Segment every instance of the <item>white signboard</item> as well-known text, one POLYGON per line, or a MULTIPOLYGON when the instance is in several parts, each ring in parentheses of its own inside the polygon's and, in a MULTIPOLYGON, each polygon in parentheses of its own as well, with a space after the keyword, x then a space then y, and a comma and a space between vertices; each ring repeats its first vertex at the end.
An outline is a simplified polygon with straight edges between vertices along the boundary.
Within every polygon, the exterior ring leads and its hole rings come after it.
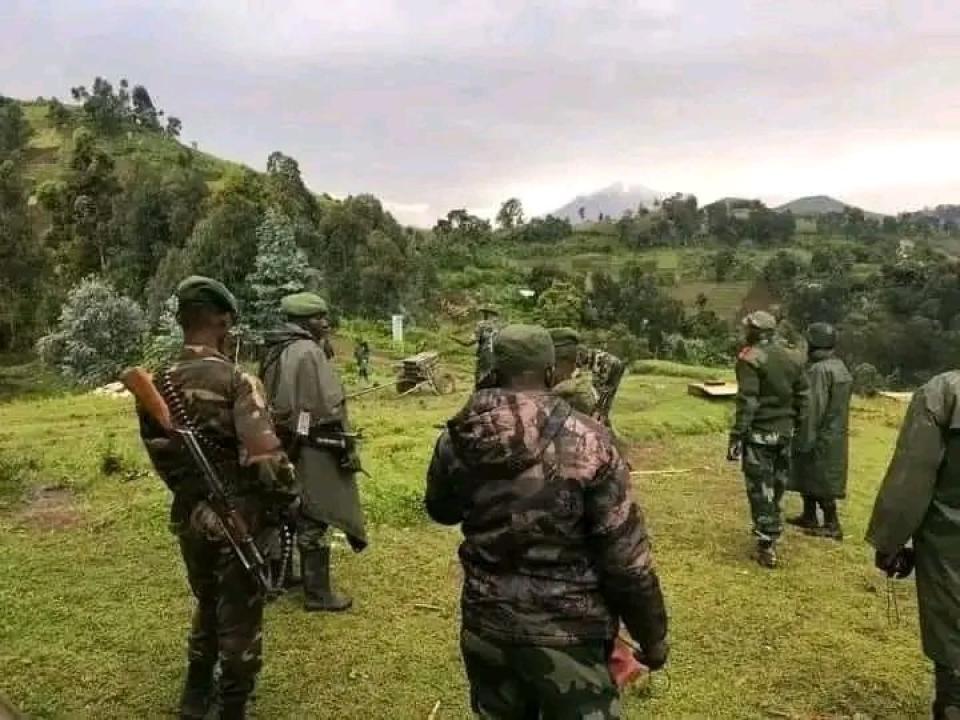
POLYGON ((392 331, 393 341, 395 345, 402 346, 403 344, 403 327, 404 315, 392 315, 392 331))

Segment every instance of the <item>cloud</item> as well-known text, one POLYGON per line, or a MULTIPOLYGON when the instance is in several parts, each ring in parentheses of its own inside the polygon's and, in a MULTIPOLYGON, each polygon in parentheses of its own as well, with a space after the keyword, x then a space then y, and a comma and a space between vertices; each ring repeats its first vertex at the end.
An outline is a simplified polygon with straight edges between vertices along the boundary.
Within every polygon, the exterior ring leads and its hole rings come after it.
POLYGON ((99 73, 145 83, 166 109, 184 119, 185 135, 203 148, 261 167, 270 151, 278 148, 298 158, 312 188, 338 195, 368 192, 395 199, 398 217, 426 224, 452 207, 489 208, 515 194, 534 212, 547 212, 577 194, 623 179, 665 190, 693 191, 707 198, 736 192, 760 196, 798 191, 869 195, 881 209, 899 210, 905 193, 897 168, 938 193, 929 202, 960 201, 960 163, 957 157, 960 92, 947 80, 959 72, 960 16, 933 0, 851 3, 669 0, 537 1, 341 0, 237 3, 232 0, 62 3, 16 0, 0 31, 0 67, 9 93, 27 96, 59 94, 99 73))

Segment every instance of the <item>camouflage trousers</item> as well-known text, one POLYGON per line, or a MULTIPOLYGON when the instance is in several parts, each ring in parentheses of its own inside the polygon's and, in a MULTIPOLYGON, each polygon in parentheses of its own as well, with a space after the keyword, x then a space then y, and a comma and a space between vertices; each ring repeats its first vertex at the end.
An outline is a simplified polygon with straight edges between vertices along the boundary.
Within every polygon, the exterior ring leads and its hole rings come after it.
POLYGON ((775 542, 782 533, 782 525, 781 503, 790 475, 790 453, 789 444, 784 443, 772 444, 760 444, 748 442, 744 446, 742 464, 753 526, 753 532, 761 542, 775 542))
POLYGON ((191 589, 197 600, 188 642, 188 657, 191 663, 214 665, 219 659, 221 670, 221 690, 223 699, 246 697, 252 691, 262 663, 262 626, 264 598, 227 543, 211 542, 189 530, 178 537, 191 589))
POLYGON ((472 709, 481 720, 613 720, 620 718, 619 694, 608 669, 609 643, 601 642, 565 647, 513 645, 487 640, 463 628, 461 635, 461 648, 469 682, 472 709))

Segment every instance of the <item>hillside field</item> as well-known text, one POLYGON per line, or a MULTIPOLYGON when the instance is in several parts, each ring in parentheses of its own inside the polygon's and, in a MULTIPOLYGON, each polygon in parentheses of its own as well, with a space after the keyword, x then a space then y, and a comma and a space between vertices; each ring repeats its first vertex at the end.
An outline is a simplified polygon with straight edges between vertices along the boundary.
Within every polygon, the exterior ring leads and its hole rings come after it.
MULTIPOLYGON (((912 582, 895 586, 895 608, 885 580, 872 568, 870 551, 861 539, 874 494, 891 451, 902 407, 890 401, 857 401, 853 418, 851 495, 843 510, 848 539, 843 545, 786 532, 782 568, 771 573, 751 563, 746 502, 738 469, 723 460, 731 405, 696 400, 686 394, 687 376, 711 377, 715 371, 647 363, 624 382, 614 420, 628 441, 635 468, 642 472, 670 469, 682 472, 637 475, 635 490, 647 512, 671 616, 673 653, 668 671, 656 676, 647 692, 627 698, 625 717, 748 719, 925 718, 931 689, 930 671, 920 653, 912 582)), ((34 719, 157 718, 172 716, 184 667, 184 640, 192 605, 173 537, 166 531, 167 494, 139 446, 130 400, 62 395, 0 404, 0 685, 0 689, 34 719)), ((257 718, 426 719, 439 700, 438 720, 468 717, 466 687, 457 647, 459 572, 455 552, 460 532, 428 524, 420 507, 425 471, 440 424, 462 404, 464 396, 397 398, 389 391, 356 401, 352 413, 369 437, 362 456, 373 477, 362 482, 372 529, 372 547, 360 557, 339 546, 335 560, 339 583, 356 598, 355 610, 341 616, 302 614, 297 595, 286 596, 267 610, 265 667, 258 690, 257 718)), ((796 512, 799 501, 790 497, 787 512, 796 512)))

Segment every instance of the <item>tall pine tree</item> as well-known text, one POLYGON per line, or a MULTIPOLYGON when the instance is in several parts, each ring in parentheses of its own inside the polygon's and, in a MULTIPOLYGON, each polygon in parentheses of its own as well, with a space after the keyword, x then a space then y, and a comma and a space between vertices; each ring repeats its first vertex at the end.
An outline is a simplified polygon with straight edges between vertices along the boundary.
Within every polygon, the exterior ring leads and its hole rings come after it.
POLYGON ((258 248, 253 270, 246 280, 249 296, 243 319, 245 332, 258 342, 262 339, 262 333, 281 321, 280 301, 285 295, 303 291, 307 285, 307 278, 311 274, 306 254, 296 244, 294 227, 290 219, 280 212, 271 208, 266 211, 263 221, 257 229, 258 248))

